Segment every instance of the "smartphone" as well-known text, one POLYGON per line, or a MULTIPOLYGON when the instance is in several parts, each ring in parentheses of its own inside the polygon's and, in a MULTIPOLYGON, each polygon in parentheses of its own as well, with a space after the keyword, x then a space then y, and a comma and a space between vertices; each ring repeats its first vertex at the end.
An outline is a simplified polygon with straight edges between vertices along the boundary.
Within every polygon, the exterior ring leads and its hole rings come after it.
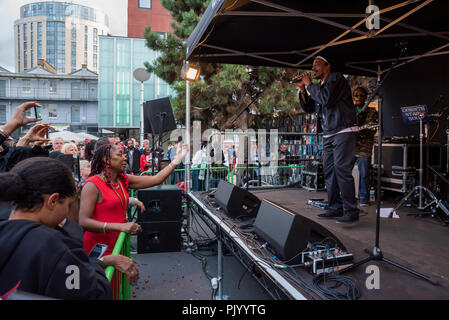
POLYGON ((34 107, 35 119, 40 119, 41 117, 41 109, 40 107, 35 105, 34 107))
POLYGON ((106 251, 108 247, 107 245, 97 243, 92 249, 89 254, 88 256, 91 258, 95 258, 99 259, 103 256, 106 251))

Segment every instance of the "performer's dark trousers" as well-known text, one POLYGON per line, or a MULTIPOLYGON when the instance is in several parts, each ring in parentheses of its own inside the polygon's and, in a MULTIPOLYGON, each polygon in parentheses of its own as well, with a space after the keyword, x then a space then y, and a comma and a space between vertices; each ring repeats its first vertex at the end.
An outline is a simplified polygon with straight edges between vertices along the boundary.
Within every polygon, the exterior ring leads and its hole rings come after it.
POLYGON ((359 213, 355 196, 355 186, 352 172, 355 161, 356 133, 352 132, 347 133, 341 133, 328 138, 324 138, 323 161, 324 176, 328 197, 328 202, 329 210, 342 211, 346 214, 359 213))

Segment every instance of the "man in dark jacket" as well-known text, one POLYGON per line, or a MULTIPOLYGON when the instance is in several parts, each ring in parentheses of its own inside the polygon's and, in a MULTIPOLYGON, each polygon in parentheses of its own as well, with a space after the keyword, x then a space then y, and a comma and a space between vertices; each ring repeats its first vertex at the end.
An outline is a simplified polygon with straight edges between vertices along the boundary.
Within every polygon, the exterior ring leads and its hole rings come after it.
POLYGON ((140 174, 140 158, 141 154, 139 150, 134 146, 134 143, 130 138, 127 142, 127 148, 126 152, 127 156, 127 172, 136 175, 140 174))
POLYGON ((359 211, 355 197, 355 189, 352 171, 355 160, 354 156, 356 143, 356 115, 351 92, 348 82, 341 73, 331 72, 331 65, 326 58, 319 56, 313 61, 313 70, 314 78, 320 80, 320 84, 312 84, 311 75, 307 73, 300 75, 300 81, 296 83, 300 90, 299 98, 302 109, 309 113, 316 112, 321 115, 321 124, 324 136, 323 165, 326 187, 328 195, 328 211, 317 216, 321 218, 338 218, 337 223, 351 224, 359 220, 359 211))

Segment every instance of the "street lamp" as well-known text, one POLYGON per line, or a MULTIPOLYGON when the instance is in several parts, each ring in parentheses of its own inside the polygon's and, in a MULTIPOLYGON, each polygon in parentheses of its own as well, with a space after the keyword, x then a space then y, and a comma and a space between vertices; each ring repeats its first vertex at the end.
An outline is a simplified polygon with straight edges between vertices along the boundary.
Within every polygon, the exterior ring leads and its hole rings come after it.
MULTIPOLYGON (((200 67, 189 63, 188 61, 184 61, 181 71, 181 77, 186 80, 186 142, 190 145, 190 82, 196 81, 200 74, 200 67)), ((190 147, 186 155, 185 174, 185 189, 189 194, 190 190, 190 158, 191 156, 190 151, 190 147)))
POLYGON ((143 109, 144 99, 144 82, 150 79, 150 74, 146 69, 142 68, 137 68, 133 73, 134 78, 138 81, 141 82, 141 87, 140 108, 140 145, 143 145, 144 135, 144 113, 143 109))

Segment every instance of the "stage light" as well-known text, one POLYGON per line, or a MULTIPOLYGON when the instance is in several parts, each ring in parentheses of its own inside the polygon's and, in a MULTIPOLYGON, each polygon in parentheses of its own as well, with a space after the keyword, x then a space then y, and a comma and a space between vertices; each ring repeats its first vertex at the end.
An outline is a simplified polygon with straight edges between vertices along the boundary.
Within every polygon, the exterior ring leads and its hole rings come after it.
POLYGON ((182 68, 182 72, 181 70, 184 79, 192 82, 197 80, 200 74, 200 67, 196 65, 190 64, 189 62, 185 62, 182 68))

